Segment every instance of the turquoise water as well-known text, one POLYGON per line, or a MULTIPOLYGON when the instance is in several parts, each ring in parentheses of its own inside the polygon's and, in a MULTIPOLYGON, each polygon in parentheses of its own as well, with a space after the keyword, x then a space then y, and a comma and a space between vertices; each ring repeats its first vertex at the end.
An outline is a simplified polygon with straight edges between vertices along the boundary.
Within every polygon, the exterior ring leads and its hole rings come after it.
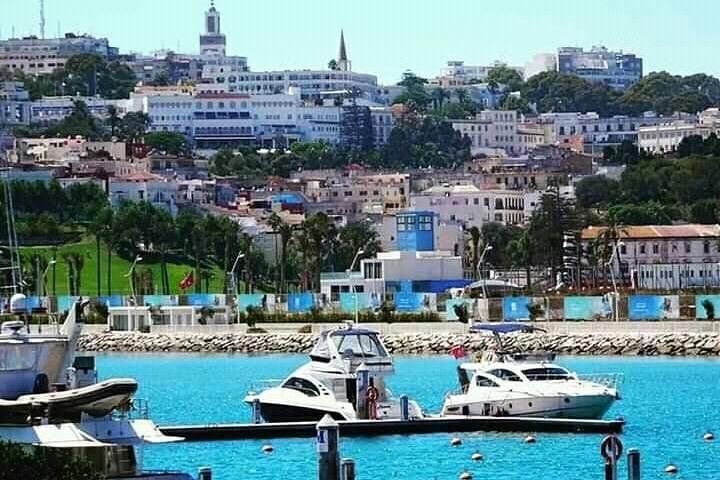
MULTIPOLYGON (((720 360, 644 358, 589 358, 567 357, 559 361, 579 373, 623 373, 625 377, 621 390, 623 397, 608 414, 608 418, 623 417, 629 422, 622 439, 626 448, 640 448, 642 457, 643 479, 669 478, 663 471, 668 463, 678 464, 680 471, 674 479, 720 479, 720 360), (714 442, 704 442, 702 438, 706 431, 714 431, 719 438, 714 442)), ((464 440, 461 447, 449 447, 450 434, 341 439, 341 454, 356 459, 359 479, 455 479, 466 468, 476 477, 509 480, 548 479, 581 480, 602 478, 602 465, 599 453, 600 435, 539 434, 535 445, 523 444, 524 434, 458 434, 464 440), (485 462, 473 463, 469 457, 476 451, 482 452, 485 462)), ((261 380, 283 378, 293 369, 306 361, 306 357, 298 355, 250 356, 208 355, 204 356, 163 354, 159 355, 98 355, 98 367, 103 378, 129 376, 137 378, 140 383, 139 398, 149 399, 151 416, 159 425, 244 422, 249 420, 249 410, 242 402, 245 393, 261 380)), ((313 439, 273 440, 274 454, 261 454, 262 441, 237 441, 206 443, 187 443, 145 447, 141 453, 147 469, 181 469, 194 474, 200 466, 212 466, 215 480, 291 479, 296 480, 317 478, 313 439)), ((396 359, 397 373, 389 382, 396 396, 404 393, 417 400, 429 412, 438 412, 445 392, 455 388, 455 362, 449 357, 400 357, 396 359)), ((627 478, 622 464, 620 478, 627 478)))

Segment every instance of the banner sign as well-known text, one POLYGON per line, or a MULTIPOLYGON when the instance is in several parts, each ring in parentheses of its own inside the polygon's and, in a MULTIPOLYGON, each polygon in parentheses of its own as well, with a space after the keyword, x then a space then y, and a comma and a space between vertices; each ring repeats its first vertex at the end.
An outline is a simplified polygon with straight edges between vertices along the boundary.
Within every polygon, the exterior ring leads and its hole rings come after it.
POLYGON ((568 297, 564 297, 564 315, 566 320, 610 320, 612 317, 612 309, 609 296, 572 296, 568 297))
POLYGON ((630 320, 649 320, 680 319, 679 296, 675 295, 660 296, 642 295, 636 295, 628 297, 628 315, 630 320))

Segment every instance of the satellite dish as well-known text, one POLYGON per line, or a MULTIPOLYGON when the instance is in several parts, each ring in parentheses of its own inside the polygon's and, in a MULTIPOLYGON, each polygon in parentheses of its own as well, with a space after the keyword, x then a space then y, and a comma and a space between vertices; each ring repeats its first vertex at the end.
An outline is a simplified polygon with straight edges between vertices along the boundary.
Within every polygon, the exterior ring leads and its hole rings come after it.
POLYGON ((21 293, 16 293, 11 297, 10 302, 10 313, 24 313, 27 311, 26 304, 26 296, 21 293))

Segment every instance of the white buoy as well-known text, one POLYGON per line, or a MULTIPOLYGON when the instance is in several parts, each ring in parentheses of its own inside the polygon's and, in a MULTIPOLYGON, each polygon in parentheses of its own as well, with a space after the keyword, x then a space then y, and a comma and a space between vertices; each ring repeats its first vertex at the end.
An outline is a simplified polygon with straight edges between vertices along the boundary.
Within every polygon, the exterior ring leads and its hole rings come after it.
POLYGON ((460 438, 456 437, 453 437, 450 442, 451 446, 459 446, 462 444, 462 440, 460 438))
POLYGON ((704 434, 703 439, 706 441, 713 441, 715 438, 713 433, 709 432, 708 432, 704 434))
POLYGON ((678 467, 675 465, 671 464, 665 467, 665 473, 670 474, 676 474, 678 471, 678 467))
POLYGON ((459 479, 460 480, 472 480, 473 476, 470 472, 464 471, 464 472, 460 474, 459 479))
POLYGON ((272 445, 268 444, 266 444, 261 449, 263 453, 267 454, 272 453, 274 449, 273 449, 272 445))
POLYGON ((534 436, 530 435, 531 436, 528 436, 522 441, 527 444, 532 444, 536 443, 536 439, 534 436))
POLYGON ((483 455, 478 452, 474 452, 471 457, 472 461, 478 462, 483 460, 483 455))

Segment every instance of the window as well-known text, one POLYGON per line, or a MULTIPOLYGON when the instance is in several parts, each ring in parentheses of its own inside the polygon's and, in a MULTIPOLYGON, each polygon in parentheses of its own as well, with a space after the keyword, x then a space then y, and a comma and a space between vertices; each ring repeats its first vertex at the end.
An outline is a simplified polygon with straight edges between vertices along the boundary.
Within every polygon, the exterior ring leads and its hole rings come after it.
POLYGON ((706 241, 705 241, 703 245, 704 252, 705 254, 709 254, 710 252, 710 242, 706 241))
POLYGON ((481 387, 498 387, 498 384, 492 380, 486 377, 477 374, 476 379, 476 386, 481 387))
POLYGON ((281 387, 298 391, 308 396, 315 397, 320 395, 319 389, 311 382, 305 379, 300 378, 296 377, 290 377, 281 387))
POLYGON ((653 244, 652 247, 652 253, 655 254, 659 254, 659 245, 657 244, 653 244))
POLYGON ((556 368, 550 367, 548 368, 535 368, 524 370, 522 373, 531 381, 560 380, 566 380, 570 378, 569 372, 561 368, 556 368))
POLYGON ((645 244, 641 244, 640 247, 640 252, 641 254, 645 254, 646 252, 646 246, 645 244))
POLYGON ((623 245, 620 245, 620 253, 624 255, 627 253, 627 248, 625 244, 621 244, 623 245))
POLYGON ((512 371, 504 369, 496 369, 488 372, 487 373, 502 380, 513 382, 518 382, 522 381, 520 377, 512 371))
POLYGON ((691 252, 691 246, 690 242, 685 242, 684 245, 684 250, 686 254, 690 254, 691 252))

